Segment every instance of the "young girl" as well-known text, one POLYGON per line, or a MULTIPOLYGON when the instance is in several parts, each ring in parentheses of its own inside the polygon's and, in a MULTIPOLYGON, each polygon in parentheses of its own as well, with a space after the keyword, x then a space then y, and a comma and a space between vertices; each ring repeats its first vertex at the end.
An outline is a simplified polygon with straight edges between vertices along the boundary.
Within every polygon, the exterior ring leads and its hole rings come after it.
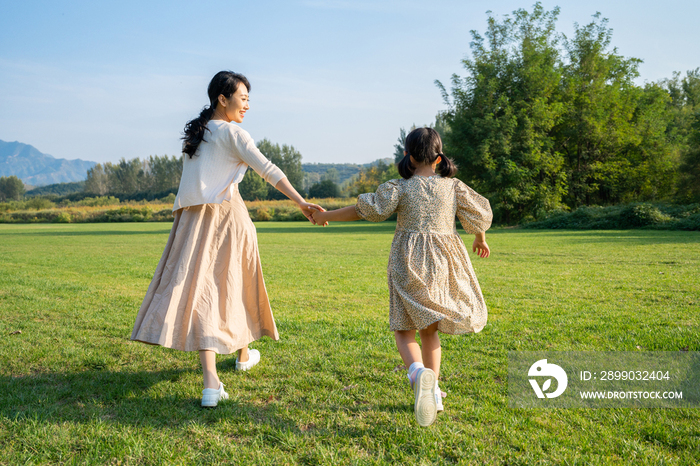
POLYGON ((360 194, 356 205, 328 212, 314 211, 313 216, 317 224, 325 225, 330 221, 349 221, 362 219, 379 222, 398 212, 398 219, 389 259, 387 275, 390 294, 390 328, 394 333, 398 350, 408 370, 408 377, 414 392, 414 412, 419 425, 428 426, 435 420, 437 411, 443 411, 442 399, 445 395, 439 390, 438 381, 441 357, 441 350, 438 330, 452 335, 481 331, 486 324, 487 308, 465 247, 455 228, 455 215, 459 218, 464 230, 475 235, 473 249, 483 259, 491 254, 483 233, 490 227, 492 216, 489 202, 458 179, 451 178, 456 171, 455 164, 442 154, 442 141, 433 128, 418 128, 406 136, 404 157, 397 167, 403 179, 389 181, 379 186, 376 193, 360 194), (422 347, 415 340, 416 329, 420 336, 422 347))
POLYGON ((216 372, 216 354, 228 354, 238 351, 236 370, 248 370, 260 361, 260 352, 248 349, 248 344, 264 336, 279 338, 262 275, 255 228, 238 191, 238 185, 249 166, 268 182, 298 204, 303 213, 313 223, 312 208, 321 209, 314 204, 306 203, 289 182, 283 172, 263 156, 248 133, 234 123, 242 123, 248 108, 249 81, 242 75, 222 70, 213 77, 208 87, 210 105, 186 125, 183 149, 183 173, 174 206, 174 222, 166 247, 137 316, 131 339, 185 351, 198 351, 204 375, 202 407, 215 407, 220 400, 229 398, 216 372))

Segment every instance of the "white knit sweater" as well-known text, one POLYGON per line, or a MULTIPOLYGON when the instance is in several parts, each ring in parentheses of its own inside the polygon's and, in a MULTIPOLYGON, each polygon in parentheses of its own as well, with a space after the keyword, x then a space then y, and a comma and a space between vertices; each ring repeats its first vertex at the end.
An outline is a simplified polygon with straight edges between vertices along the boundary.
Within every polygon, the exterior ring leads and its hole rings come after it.
POLYGON ((237 125, 220 120, 210 120, 206 127, 210 130, 205 132, 204 139, 198 147, 194 157, 190 158, 187 154, 183 154, 183 172, 177 196, 172 211, 185 207, 210 203, 221 203, 232 198, 236 183, 240 182, 249 166, 255 170, 261 177, 274 186, 285 176, 281 170, 267 159, 257 148, 253 140, 248 133, 237 125))

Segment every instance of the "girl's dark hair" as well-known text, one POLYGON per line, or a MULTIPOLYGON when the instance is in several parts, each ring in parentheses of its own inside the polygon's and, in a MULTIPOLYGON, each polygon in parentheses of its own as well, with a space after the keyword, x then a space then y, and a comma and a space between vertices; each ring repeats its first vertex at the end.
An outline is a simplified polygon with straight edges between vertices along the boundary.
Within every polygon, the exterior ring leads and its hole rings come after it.
POLYGON ((452 160, 446 157, 442 152, 442 141, 437 131, 432 128, 426 127, 415 129, 408 134, 405 140, 405 148, 406 154, 402 160, 398 163, 398 169, 399 173, 403 178, 408 179, 414 175, 415 167, 411 164, 410 157, 412 156, 415 161, 421 164, 432 164, 440 155, 441 159, 437 171, 443 177, 451 177, 457 172, 457 167, 452 160))
POLYGON ((187 122, 185 126, 183 140, 183 152, 192 158, 194 155, 199 145, 204 139, 204 134, 208 129, 206 125, 213 115, 217 105, 219 95, 223 95, 227 99, 233 95, 241 83, 246 86, 249 93, 251 88, 249 81, 246 77, 240 74, 229 71, 220 71, 211 80, 208 87, 208 94, 210 105, 204 107, 198 117, 187 122))

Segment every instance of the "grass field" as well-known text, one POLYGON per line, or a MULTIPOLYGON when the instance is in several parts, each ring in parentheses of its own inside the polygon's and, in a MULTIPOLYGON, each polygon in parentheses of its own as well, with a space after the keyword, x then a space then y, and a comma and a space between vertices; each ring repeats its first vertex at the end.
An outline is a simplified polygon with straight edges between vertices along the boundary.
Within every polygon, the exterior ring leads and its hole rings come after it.
POLYGON ((170 223, 128 223, 124 224, 0 225, 0 464, 569 464, 646 464, 683 465, 700 463, 700 409, 581 409, 527 410, 507 408, 507 354, 509 350, 700 350, 700 232, 653 231, 541 231, 497 230, 486 235, 493 254, 488 260, 471 256, 489 307, 489 324, 479 335, 442 336, 443 356, 441 387, 448 392, 444 410, 431 428, 418 428, 412 412, 412 397, 388 325, 388 295, 385 271, 394 224, 347 223, 320 229, 301 223, 257 223, 266 282, 281 338, 277 343, 266 338, 252 345, 262 352, 263 362, 250 372, 236 374, 232 356, 219 356, 219 374, 232 398, 214 410, 200 409, 201 379, 197 355, 129 342, 133 321, 167 239, 170 223))

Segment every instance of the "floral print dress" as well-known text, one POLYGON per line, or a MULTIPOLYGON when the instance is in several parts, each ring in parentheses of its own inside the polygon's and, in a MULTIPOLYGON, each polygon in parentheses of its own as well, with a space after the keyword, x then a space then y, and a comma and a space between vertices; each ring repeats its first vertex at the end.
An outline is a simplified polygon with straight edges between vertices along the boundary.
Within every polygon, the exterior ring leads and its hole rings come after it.
POLYGON ((481 331, 487 322, 487 308, 476 276, 463 241, 456 230, 455 217, 459 218, 465 231, 474 234, 487 230, 491 226, 492 214, 489 201, 457 179, 437 176, 425 177, 416 175, 408 179, 391 180, 379 186, 376 193, 360 194, 356 206, 357 215, 366 220, 376 222, 383 221, 396 211, 398 217, 395 235, 392 243, 387 273, 390 296, 390 327, 392 331, 422 329, 438 321, 438 330, 450 334, 460 334, 481 331))

